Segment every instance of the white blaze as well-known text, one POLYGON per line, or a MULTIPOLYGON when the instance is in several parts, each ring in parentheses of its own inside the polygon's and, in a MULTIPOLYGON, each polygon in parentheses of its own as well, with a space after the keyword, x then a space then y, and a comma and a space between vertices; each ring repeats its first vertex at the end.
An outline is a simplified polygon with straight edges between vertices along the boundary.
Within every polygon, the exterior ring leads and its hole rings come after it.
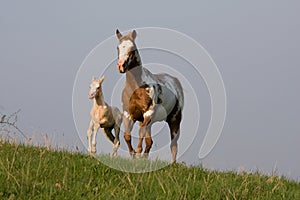
POLYGON ((124 61, 128 58, 128 54, 134 46, 133 42, 129 40, 123 40, 121 44, 120 43, 118 47, 119 49, 119 60, 124 60, 124 61))

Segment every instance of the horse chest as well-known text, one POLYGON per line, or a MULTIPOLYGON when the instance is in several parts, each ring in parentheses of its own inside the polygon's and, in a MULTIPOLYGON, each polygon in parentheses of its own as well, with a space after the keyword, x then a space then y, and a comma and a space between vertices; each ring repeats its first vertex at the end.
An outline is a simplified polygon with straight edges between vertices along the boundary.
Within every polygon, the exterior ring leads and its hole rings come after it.
POLYGON ((142 121, 144 120, 144 116, 143 115, 149 108, 153 103, 153 99, 152 98, 150 94, 149 96, 149 92, 146 88, 140 87, 142 88, 138 88, 134 91, 129 100, 129 106, 128 104, 129 109, 128 109, 132 119, 135 120, 142 121))

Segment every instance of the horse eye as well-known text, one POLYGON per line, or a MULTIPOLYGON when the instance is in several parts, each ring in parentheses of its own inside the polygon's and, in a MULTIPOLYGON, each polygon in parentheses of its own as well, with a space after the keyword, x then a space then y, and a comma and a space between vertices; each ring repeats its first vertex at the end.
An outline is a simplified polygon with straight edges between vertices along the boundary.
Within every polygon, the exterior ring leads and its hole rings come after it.
POLYGON ((125 48, 125 46, 121 46, 124 48, 125 48))

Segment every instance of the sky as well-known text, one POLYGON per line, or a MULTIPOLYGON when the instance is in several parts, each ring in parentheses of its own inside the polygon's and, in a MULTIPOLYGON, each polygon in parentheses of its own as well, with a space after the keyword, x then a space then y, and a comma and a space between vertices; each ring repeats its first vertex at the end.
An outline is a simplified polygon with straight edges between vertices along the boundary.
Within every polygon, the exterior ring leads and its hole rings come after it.
MULTIPOLYGON (((209 169, 259 171, 266 174, 276 173, 300 181, 300 144, 300 104, 299 54, 300 50, 300 17, 298 1, 251 1, 243 2, 229 1, 223 2, 203 1, 181 2, 167 1, 129 2, 69 1, 41 1, 0 1, 0 112, 8 114, 20 109, 18 125, 26 134, 39 136, 44 133, 49 135, 55 145, 84 147, 86 142, 81 140, 75 126, 72 110, 72 94, 77 72, 87 56, 101 42, 114 35, 116 27, 122 31, 147 27, 159 27, 171 29, 184 33, 195 40, 205 48, 218 67, 225 85, 227 100, 227 110, 225 123, 221 136, 216 145, 207 157, 201 160, 197 156, 210 118, 209 97, 204 81, 199 80, 200 84, 192 86, 200 100, 199 105, 200 109, 199 134, 191 140, 191 145, 178 160, 195 165, 200 164, 209 169)), ((143 63, 158 63, 172 58, 172 56, 155 51, 145 50, 141 52, 143 63)), ((124 78, 116 70, 113 62, 109 74, 114 78, 105 80, 104 95, 111 93, 116 80, 120 80, 120 87, 124 78)), ((186 127, 193 125, 186 112, 184 122, 186 127)), ((86 106, 87 113, 92 104, 86 97, 86 106)), ((189 97, 190 87, 185 87, 185 94, 189 97)), ((83 115, 84 123, 88 123, 88 116, 83 115)), ((186 64, 172 60, 170 64, 186 64)), ((100 132, 98 140, 106 140, 100 132)), ((88 82, 85 90, 80 92, 88 94, 88 82)), ((182 130, 181 137, 186 138, 182 130)), ((112 52, 117 58, 117 51, 112 52)), ((165 125, 160 124, 163 130, 165 125)), ((165 141, 170 140, 168 135, 165 141)), ((186 75, 187 79, 192 78, 186 75)), ((118 102, 115 98, 113 102, 118 102)))

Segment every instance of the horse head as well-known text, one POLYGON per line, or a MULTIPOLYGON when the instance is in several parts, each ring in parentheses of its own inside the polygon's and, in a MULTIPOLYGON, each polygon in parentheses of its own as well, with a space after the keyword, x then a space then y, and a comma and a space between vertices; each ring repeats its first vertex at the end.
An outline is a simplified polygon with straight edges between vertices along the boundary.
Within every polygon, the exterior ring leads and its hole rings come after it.
POLYGON ((119 70, 120 73, 124 73, 128 70, 132 69, 133 67, 138 66, 140 65, 140 61, 139 56, 137 53, 137 48, 135 42, 136 35, 137 35, 135 30, 134 30, 126 35, 122 35, 117 28, 116 33, 117 37, 119 40, 119 45, 117 46, 118 54, 118 59, 117 66, 119 70))
POLYGON ((101 85, 104 80, 104 76, 103 76, 98 80, 94 77, 93 76, 92 81, 89 87, 89 91, 88 95, 89 99, 92 99, 100 93, 98 92, 102 92, 102 88, 101 85))

